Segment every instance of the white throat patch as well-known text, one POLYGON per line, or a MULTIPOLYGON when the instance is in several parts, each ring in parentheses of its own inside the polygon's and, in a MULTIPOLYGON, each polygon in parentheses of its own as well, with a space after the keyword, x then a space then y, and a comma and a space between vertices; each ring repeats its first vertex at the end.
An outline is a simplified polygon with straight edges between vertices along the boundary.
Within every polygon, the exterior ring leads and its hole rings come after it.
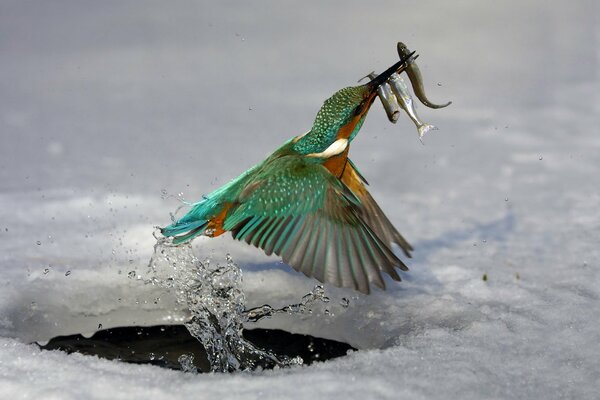
POLYGON ((307 155, 308 157, 329 158, 333 156, 341 154, 348 146, 348 139, 342 138, 332 143, 329 147, 322 152, 318 153, 311 153, 307 155))

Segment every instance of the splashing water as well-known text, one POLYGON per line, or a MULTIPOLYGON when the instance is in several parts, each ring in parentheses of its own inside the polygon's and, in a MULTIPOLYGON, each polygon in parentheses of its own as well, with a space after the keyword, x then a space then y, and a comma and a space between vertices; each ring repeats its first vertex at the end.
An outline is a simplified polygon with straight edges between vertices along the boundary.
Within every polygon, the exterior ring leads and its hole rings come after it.
MULTIPOLYGON (((317 294, 312 293, 305 296, 300 304, 277 309, 265 305, 263 315, 253 309, 245 312, 245 297, 241 287, 242 281, 241 271, 228 254, 225 265, 213 264, 209 260, 201 261, 193 253, 191 245, 173 246, 168 238, 159 238, 154 249, 154 253, 149 265, 149 271, 152 277, 148 282, 174 291, 177 301, 189 309, 190 317, 185 324, 189 332, 203 344, 213 372, 232 372, 238 370, 251 370, 259 368, 285 367, 304 363, 300 357, 291 358, 274 354, 256 347, 242 337, 243 322, 248 321, 252 322, 279 312, 303 312, 311 301, 325 297, 322 290, 317 294)), ((186 366, 191 363, 185 359, 186 366)))
MULTIPOLYGON (((264 318, 268 318, 280 313, 291 314, 299 314, 312 313, 312 305, 318 302, 328 303, 331 300, 325 295, 325 291, 322 285, 316 285, 311 292, 303 296, 300 303, 285 306, 277 309, 267 304, 247 310, 244 313, 246 320, 250 322, 256 322, 264 318)), ((329 314, 329 310, 327 308, 324 313, 329 314)))
POLYGON ((195 366, 193 361, 195 356, 191 355, 184 354, 178 357, 178 361, 180 364, 184 372, 193 372, 197 373, 199 371, 198 370, 195 366))

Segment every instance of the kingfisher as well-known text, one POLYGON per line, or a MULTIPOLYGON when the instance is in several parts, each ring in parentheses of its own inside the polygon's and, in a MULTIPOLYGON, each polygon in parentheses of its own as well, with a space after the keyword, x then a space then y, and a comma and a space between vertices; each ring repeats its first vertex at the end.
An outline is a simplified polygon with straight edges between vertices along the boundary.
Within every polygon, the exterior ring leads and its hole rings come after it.
POLYGON ((401 280, 396 268, 407 272, 407 267, 392 250, 392 244, 398 245, 407 257, 411 257, 412 247, 396 229, 367 190, 368 183, 348 156, 350 145, 363 125, 367 114, 377 95, 377 90, 392 74, 404 71, 416 57, 413 51, 366 84, 341 89, 326 100, 316 115, 312 128, 305 134, 294 137, 286 142, 263 161, 194 204, 184 216, 160 230, 164 236, 173 238, 173 244, 177 245, 188 242, 198 236, 216 237, 230 231, 233 238, 245 242, 263 250, 267 255, 276 254, 288 265, 307 276, 340 287, 351 288, 369 295, 372 284, 384 290, 386 286, 382 276, 382 271, 397 281, 401 280))

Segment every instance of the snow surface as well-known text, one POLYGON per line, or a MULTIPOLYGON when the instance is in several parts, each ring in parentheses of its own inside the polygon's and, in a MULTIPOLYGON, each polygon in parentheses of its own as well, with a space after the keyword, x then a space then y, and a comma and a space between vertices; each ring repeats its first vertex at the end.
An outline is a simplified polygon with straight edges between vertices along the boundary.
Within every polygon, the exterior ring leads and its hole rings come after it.
MULTIPOLYGON (((307 6, 303 2, 254 4, 183 2, 27 2, 4 0, 0 10, 0 398, 71 399, 197 398, 218 399, 391 398, 395 399, 600 398, 600 177, 600 40, 599 7, 595 1, 552 3, 541 1, 388 2, 380 3, 349 2, 307 6), (31 343, 62 334, 91 333, 102 327, 180 323, 184 313, 173 303, 173 296, 127 275, 145 271, 154 244, 153 225, 165 225, 179 201, 162 193, 194 201, 260 160, 285 140, 308 129, 323 99, 374 69, 380 71, 396 60, 395 43, 400 39, 416 50, 432 101, 454 101, 446 110, 419 109, 422 118, 441 127, 427 136, 423 147, 408 119, 391 126, 379 104, 375 104, 350 154, 370 183, 373 195, 416 250, 403 282, 368 296, 329 287, 331 316, 323 308, 304 318, 278 316, 259 325, 345 341, 360 349, 346 357, 308 367, 253 373, 197 375, 36 349, 31 343), (348 309, 337 305, 344 296, 352 298, 348 309)), ((196 241, 196 252, 220 261, 228 251, 244 271, 244 283, 249 307, 267 302, 276 307, 297 301, 316 284, 254 249, 226 238, 196 241)))

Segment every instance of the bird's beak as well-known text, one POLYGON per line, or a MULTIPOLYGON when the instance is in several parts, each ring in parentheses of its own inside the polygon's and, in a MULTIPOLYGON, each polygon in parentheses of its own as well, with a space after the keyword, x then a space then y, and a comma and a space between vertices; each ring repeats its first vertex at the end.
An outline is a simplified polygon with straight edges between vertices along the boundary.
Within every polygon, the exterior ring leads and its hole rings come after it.
POLYGON ((400 73, 406 69, 418 56, 416 56, 414 51, 403 57, 399 61, 377 76, 362 86, 368 89, 364 93, 363 101, 356 107, 355 114, 356 115, 364 116, 371 106, 377 96, 377 88, 384 83, 395 73, 400 73))
POLYGON ((376 77, 367 83, 365 85, 371 89, 371 92, 375 92, 380 85, 387 81, 390 76, 395 73, 400 73, 406 69, 410 63, 411 63, 418 57, 414 51, 404 57, 399 61, 380 74, 376 77))

